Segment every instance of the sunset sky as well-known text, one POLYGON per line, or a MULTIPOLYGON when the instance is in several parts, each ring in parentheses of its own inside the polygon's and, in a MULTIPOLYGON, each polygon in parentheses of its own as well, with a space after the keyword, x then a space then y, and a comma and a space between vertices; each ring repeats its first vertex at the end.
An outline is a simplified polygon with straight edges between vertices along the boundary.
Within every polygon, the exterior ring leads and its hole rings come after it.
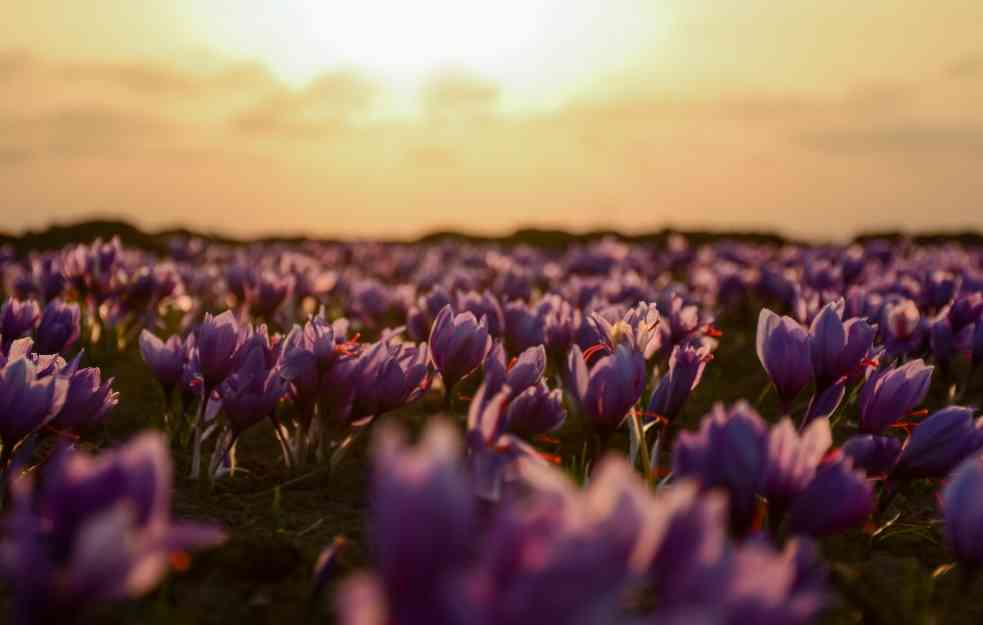
POLYGON ((149 229, 179 225, 243 236, 272 233, 405 237, 444 227, 495 234, 530 225, 646 231, 662 227, 765 228, 822 239, 841 238, 866 229, 983 229, 983 4, 977 0, 781 0, 439 0, 391 1, 267 0, 24 0, 5 5, 0 36, 0 231, 15 231, 96 216, 123 217, 149 229))

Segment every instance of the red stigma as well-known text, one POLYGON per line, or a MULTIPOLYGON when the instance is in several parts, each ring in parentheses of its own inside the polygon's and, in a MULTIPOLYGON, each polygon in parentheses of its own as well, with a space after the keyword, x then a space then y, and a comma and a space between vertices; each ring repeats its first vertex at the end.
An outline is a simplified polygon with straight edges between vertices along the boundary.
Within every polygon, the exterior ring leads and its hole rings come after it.
POLYGON ((583 358, 586 363, 590 358, 595 354, 601 351, 611 351, 607 344, 602 343, 598 343, 588 348, 588 349, 583 352, 583 358))
POLYGON ((183 573, 189 570, 191 563, 191 556, 185 551, 176 551, 169 554, 168 558, 171 568, 179 573, 183 573))
POLYGON ((834 462, 838 460, 843 456, 843 451, 839 448, 835 448, 826 452, 822 459, 822 463, 834 462))
POLYGON ((900 421, 888 427, 903 430, 905 433, 910 435, 911 431, 917 424, 911 421, 904 420, 906 421, 900 421))
POLYGON ((706 325, 704 332, 707 336, 714 338, 718 338, 723 336, 724 332, 711 323, 706 325))
POLYGON ((879 367, 879 361, 876 359, 868 358, 864 358, 861 362, 861 366, 865 367, 874 368, 879 367))
POLYGON ((518 360, 518 357, 514 357, 508 362, 507 366, 507 370, 511 370, 514 367, 518 360))
POLYGON ((66 439, 72 441, 78 441, 81 437, 77 434, 67 430, 63 430, 56 428, 49 424, 43 427, 42 429, 55 435, 60 438, 66 439))
POLYGON ((655 412, 647 411, 641 411, 639 414, 642 416, 650 418, 653 421, 659 422, 664 424, 668 424, 669 420, 663 415, 655 412))
POLYGON ((912 411, 907 414, 908 417, 915 418, 923 417, 928 416, 929 412, 928 409, 920 409, 918 410, 912 411))

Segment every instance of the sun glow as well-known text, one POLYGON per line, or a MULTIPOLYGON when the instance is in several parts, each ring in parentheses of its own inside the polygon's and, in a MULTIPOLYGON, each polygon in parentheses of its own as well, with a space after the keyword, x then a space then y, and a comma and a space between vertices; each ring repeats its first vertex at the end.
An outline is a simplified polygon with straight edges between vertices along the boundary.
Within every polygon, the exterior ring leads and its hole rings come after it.
POLYGON ((215 0, 195 4, 193 29, 203 44, 227 54, 258 59, 285 80, 298 86, 331 67, 354 68, 395 87, 415 88, 434 73, 446 69, 464 70, 527 93, 557 91, 557 85, 571 84, 593 70, 629 58, 632 44, 651 38, 651 19, 643 32, 631 32, 640 12, 638 0, 610 0, 606 2, 571 0, 501 0, 494 2, 455 0, 362 0, 358 2, 327 0, 215 0))

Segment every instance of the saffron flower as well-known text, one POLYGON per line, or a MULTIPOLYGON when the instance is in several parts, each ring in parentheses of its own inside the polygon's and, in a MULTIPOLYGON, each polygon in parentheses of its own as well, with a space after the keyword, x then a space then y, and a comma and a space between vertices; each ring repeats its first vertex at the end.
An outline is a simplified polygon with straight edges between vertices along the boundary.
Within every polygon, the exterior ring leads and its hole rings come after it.
POLYGON ((76 451, 66 451, 46 466, 43 484, 36 486, 25 476, 12 484, 12 509, 7 519, 0 569, 14 590, 12 602, 12 621, 21 625, 31 625, 71 620, 86 608, 106 602, 141 596, 156 586, 167 572, 169 554, 220 544, 224 533, 212 526, 173 522, 170 517, 172 469, 165 441, 159 434, 143 434, 124 446, 95 457, 76 451))
POLYGON ((39 366, 27 356, 20 356, 7 362, 0 370, 0 443, 2 447, 0 454, 0 470, 6 467, 16 447, 31 434, 46 424, 60 412, 64 406, 69 387, 69 381, 65 376, 57 374, 44 375, 45 366, 39 366))
POLYGON ((80 333, 80 309, 77 303, 64 303, 56 298, 46 305, 35 333, 35 350, 40 354, 52 354, 63 353, 79 339, 80 333))
POLYGON ((699 432, 681 432, 673 451, 673 471, 676 476, 695 478, 705 489, 724 488, 730 495, 731 524, 737 534, 744 534, 750 529, 755 512, 757 494, 761 491, 768 459, 768 433, 763 420, 746 402, 739 402, 727 411, 720 402, 704 417, 699 432))
POLYGON ((790 317, 780 317, 768 309, 762 309, 758 319, 756 342, 757 353, 760 361, 777 390, 784 409, 786 413, 795 397, 810 383, 812 376, 812 367, 809 335, 799 323, 790 317))
POLYGON ((813 321, 809 331, 810 351, 817 390, 817 394, 827 389, 843 377, 851 376, 860 369, 872 346, 876 331, 867 321, 859 318, 850 319, 845 322, 841 320, 844 302, 841 298, 824 306, 813 321))
POLYGON ((142 358, 163 388, 165 396, 169 397, 175 386, 179 383, 186 356, 186 349, 181 337, 177 335, 172 336, 165 342, 144 328, 139 335, 139 346, 142 358))
POLYGON ((957 560, 968 567, 971 573, 978 572, 983 561, 983 457, 978 455, 965 460, 953 473, 942 492, 942 506, 946 539, 957 560))
POLYGON ((645 362, 642 353, 620 344, 613 352, 601 358, 588 369, 583 353, 575 345, 568 355, 568 388, 582 412, 604 440, 619 425, 641 396, 645 383, 645 362))
POLYGON ((429 342, 432 360, 441 374, 448 398, 459 381, 478 368, 492 344, 485 320, 478 321, 472 313, 466 312, 455 315, 448 304, 441 311, 435 320, 431 330, 429 342))
POLYGON ((983 418, 974 419, 972 409, 958 406, 950 406, 934 413, 916 426, 904 446, 891 475, 894 479, 943 478, 964 459, 983 447, 983 418))
POLYGON ((901 420, 923 401, 928 392, 934 368, 926 365, 918 358, 899 367, 876 372, 867 379, 860 392, 858 403, 860 414, 860 429, 861 433, 880 434, 887 428, 901 420))
POLYGON ((700 382, 706 365, 713 357, 706 348, 697 348, 691 345, 681 345, 673 348, 669 361, 669 370, 660 380, 652 394, 646 412, 646 417, 650 419, 659 416, 671 421, 677 417, 692 392, 700 382))

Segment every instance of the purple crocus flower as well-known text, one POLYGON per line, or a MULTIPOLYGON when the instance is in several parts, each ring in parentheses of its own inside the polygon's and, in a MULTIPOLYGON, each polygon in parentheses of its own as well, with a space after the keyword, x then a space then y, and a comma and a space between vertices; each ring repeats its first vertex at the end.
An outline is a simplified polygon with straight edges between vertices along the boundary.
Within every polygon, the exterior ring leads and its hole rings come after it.
POLYGON ((368 533, 378 567, 378 582, 383 601, 373 609, 389 611, 392 623, 451 622, 453 604, 458 595, 455 590, 462 566, 475 546, 476 519, 475 502, 471 487, 461 469, 461 451, 456 433, 450 426, 438 423, 430 425, 416 449, 409 447, 398 432, 382 429, 376 441, 370 493, 370 517, 368 533))
POLYGON ((206 313, 204 321, 197 327, 195 344, 198 358, 199 370, 206 389, 215 388, 230 374, 237 364, 236 360, 240 349, 247 337, 247 330, 241 326, 232 311, 226 311, 216 317, 206 313))
POLYGON ((174 335, 164 341, 145 329, 141 331, 139 339, 139 347, 143 359, 163 388, 166 396, 170 396, 171 392, 180 380, 182 369, 185 363, 186 351, 182 338, 178 335, 174 335))
POLYGON ((13 509, 8 518, 0 567, 14 589, 12 621, 21 625, 30 625, 70 620, 87 606, 143 595, 157 585, 167 570, 169 553, 219 544, 224 538, 222 532, 210 526, 170 521, 172 468, 163 436, 155 434, 143 434, 120 449, 92 457, 81 452, 65 452, 47 465, 42 486, 33 486, 29 478, 21 478, 12 485, 13 509))
POLYGON ((923 401, 928 392, 934 368, 926 365, 921 359, 916 359, 896 368, 884 370, 873 374, 864 384, 859 395, 860 431, 864 433, 879 434, 902 419, 923 401))
POLYGON ((784 625, 809 623, 824 604, 824 574, 816 548, 811 542, 798 539, 789 540, 783 552, 778 553, 765 541, 752 539, 737 547, 730 545, 726 535, 727 501, 721 492, 700 493, 697 485, 684 481, 659 494, 656 499, 659 510, 670 518, 660 523, 665 527, 652 566, 652 573, 661 601, 655 623, 662 623, 661 618, 679 614, 700 615, 698 620, 667 620, 669 624, 712 623, 718 625, 739 625, 745 623, 784 625))
POLYGON ((809 383, 812 377, 812 367, 809 335, 799 323, 790 317, 780 317, 768 309, 762 309, 758 321, 756 343, 758 357, 777 390, 786 412, 792 401, 809 383))
POLYGON ((670 604, 678 602, 685 603, 691 596, 700 596, 703 591, 699 587, 704 567, 709 563, 718 563, 724 558, 727 548, 728 502, 726 494, 720 491, 702 492, 701 484, 697 480, 683 479, 673 483, 671 488, 661 491, 659 496, 666 518, 664 534, 651 563, 650 574, 658 589, 670 604))
POLYGON ((619 345, 624 344, 637 351, 648 361, 662 347, 663 337, 659 328, 661 318, 656 304, 651 304, 643 302, 625 312, 621 318, 613 322, 609 322, 602 314, 595 314, 590 317, 591 321, 597 325, 599 333, 605 341, 608 347, 613 350, 619 345))
POLYGON ((36 331, 35 350, 41 354, 51 354, 62 353, 76 342, 80 335, 80 307, 75 303, 67 304, 55 298, 46 305, 36 331))
POLYGON ((891 475, 894 479, 942 478, 964 459, 983 447, 983 418, 973 420, 973 409, 957 406, 950 406, 934 413, 916 426, 904 446, 891 475))
POLYGON ((846 377, 841 379, 820 393, 814 393, 810 400, 803 418, 803 424, 808 424, 811 420, 819 418, 830 418, 836 412, 845 396, 846 392, 846 377))
POLYGON ((949 371, 950 367, 958 352, 957 338, 954 334, 950 321, 944 317, 940 317, 930 322, 928 326, 929 344, 935 360, 943 371, 949 371))
POLYGON ((768 461, 768 435, 763 419, 745 402, 738 402, 728 412, 720 402, 704 417, 699 432, 681 432, 673 452, 673 471, 676 476, 697 478, 705 489, 721 487, 730 493, 731 525, 738 534, 744 534, 750 527, 755 513, 756 497, 762 486, 762 481, 768 461))
POLYGON ((383 324, 394 311, 395 307, 400 303, 394 291, 373 278, 361 278, 353 281, 350 286, 349 303, 351 312, 365 324, 371 326, 378 326, 383 324))
POLYGON ((577 309, 559 295, 552 294, 543 297, 537 305, 535 311, 542 324, 543 342, 553 362, 561 362, 572 344, 578 328, 586 324, 584 315, 577 309))
POLYGON ((104 421, 109 411, 118 404, 120 394, 112 390, 113 377, 103 383, 100 368, 85 368, 76 370, 72 373, 64 404, 62 408, 51 422, 58 427, 73 431, 77 431, 97 425, 104 421))
POLYGON ((29 357, 21 356, 7 362, 0 370, 0 443, 2 443, 2 456, 0 456, 0 469, 6 466, 15 448, 29 435, 50 421, 63 407, 69 387, 69 381, 65 376, 57 374, 42 376, 40 371, 45 367, 39 367, 29 357))
POLYGON ((480 293, 472 292, 458 292, 455 310, 462 312, 470 312, 478 319, 485 319, 490 337, 501 338, 505 330, 505 320, 502 308, 498 300, 494 295, 487 291, 480 293))
POLYGON ((853 461, 854 466, 865 471, 868 476, 883 476, 889 474, 894 467, 901 452, 902 444, 898 439, 888 436, 879 436, 867 434, 853 436, 846 441, 841 448, 842 453, 853 461))
POLYGON ((601 358, 589 369, 580 348, 574 345, 568 356, 568 387, 583 413, 603 439, 619 426, 629 411, 641 397, 645 383, 645 362, 642 353, 620 344, 613 352, 601 358))
POLYGON ((0 309, 0 352, 7 353, 11 343, 15 340, 29 335, 40 318, 41 311, 37 303, 33 300, 24 300, 8 299, 0 309))
POLYGON ((942 504, 945 526, 945 535, 948 543, 959 562, 969 567, 972 572, 978 571, 983 561, 983 457, 977 455, 964 461, 953 473, 942 492, 942 504))
POLYGON ((983 293, 979 292, 973 292, 957 298, 948 309, 947 316, 954 334, 959 334, 966 328, 972 325, 983 318, 983 293))
POLYGON ((293 383, 298 398, 303 402, 312 401, 318 390, 321 376, 338 360, 351 355, 355 346, 347 343, 348 322, 343 318, 329 324, 321 314, 310 318, 303 327, 295 326, 284 341, 281 359, 281 374, 293 383))
POLYGON ((252 314, 269 319, 289 295, 293 286, 293 280, 291 276, 280 276, 269 270, 250 275, 252 279, 245 283, 245 298, 252 314))
POLYGON ((822 392, 831 386, 842 377, 849 376, 859 370, 871 347, 876 333, 875 329, 863 319, 856 318, 843 322, 841 318, 844 303, 842 299, 825 305, 814 320, 809 330, 810 350, 817 391, 822 392))
POLYGON ((909 299, 900 299, 887 301, 883 309, 880 326, 886 348, 889 355, 907 354, 917 351, 921 346, 925 338, 925 324, 916 304, 909 299))
POLYGON ((495 342, 485 358, 483 364, 485 379, 493 395, 501 387, 507 385, 511 390, 509 401, 541 380, 546 368, 546 349, 541 345, 527 349, 506 365, 504 348, 500 342, 495 342))
POLYGON ((536 494, 526 501, 504 506, 495 516, 480 556, 470 577, 475 587, 486 589, 489 594, 473 596, 464 614, 478 616, 472 622, 535 625, 543 623, 581 623, 586 621, 610 622, 617 613, 622 591, 646 572, 659 536, 659 526, 656 520, 658 506, 637 474, 623 461, 607 460, 600 464, 586 490, 580 491, 544 467, 533 488, 536 494), (584 585, 583 571, 590 571, 590 583, 584 585))
POLYGON ((712 605, 719 603, 719 609, 724 615, 722 622, 728 625, 751 623, 758 625, 804 625, 814 621, 826 602, 826 594, 823 587, 824 575, 818 550, 812 543, 791 539, 780 554, 775 554, 772 547, 761 541, 751 541, 736 549, 710 580, 719 579, 722 585, 715 589, 711 585, 707 592, 717 592, 719 600, 706 602, 712 605))
POLYGON ((545 343, 544 320, 533 311, 524 301, 514 301, 506 304, 504 311, 506 326, 505 341, 511 353, 519 353, 531 347, 545 343))
POLYGON ((531 386, 514 397, 509 404, 505 416, 507 430, 516 434, 529 437, 540 435, 556 430, 562 425, 566 418, 566 411, 563 405, 563 398, 561 389, 550 390, 543 381, 537 385, 531 386))
POLYGON ((659 298, 658 307, 662 321, 659 325, 659 332, 663 335, 661 349, 667 352, 674 346, 679 344, 696 333, 710 321, 701 319, 700 310, 694 303, 687 301, 679 294, 669 290, 659 298))
POLYGON ((354 420, 378 416, 396 409, 419 398, 429 388, 430 378, 429 360, 430 354, 426 343, 417 345, 397 343, 389 340, 382 340, 366 350, 359 358, 353 374, 353 394, 350 418, 354 420))
POLYGON ((427 340, 434 320, 444 307, 451 304, 451 298, 446 289, 438 285, 425 295, 419 297, 416 304, 410 308, 406 316, 407 333, 410 338, 416 341, 422 341, 427 340))
POLYGON ((433 362, 441 374, 448 397, 459 381, 478 368, 492 344, 485 320, 478 321, 471 312, 466 312, 455 315, 449 304, 443 308, 435 320, 431 330, 429 344, 433 362))
POLYGON ((225 379, 218 388, 223 410, 232 432, 233 442, 242 432, 272 415, 279 401, 287 393, 287 383, 276 370, 268 369, 262 348, 256 346, 248 351, 239 369, 225 379))
POLYGON ((862 471, 855 470, 849 457, 829 461, 819 466, 814 477, 803 492, 791 500, 788 510, 788 528, 790 532, 821 536, 830 535, 861 524, 870 514, 874 508, 873 488, 862 471))
POLYGON ((825 418, 818 418, 812 421, 800 435, 789 418, 784 418, 769 431, 767 450, 767 460, 762 491, 773 508, 783 508, 789 500, 803 492, 814 478, 817 468, 832 444, 832 436, 829 421, 825 418))
POLYGON ((539 463, 543 462, 534 449, 519 439, 504 432, 508 424, 505 408, 512 391, 507 385, 495 391, 484 382, 479 388, 469 407, 467 440, 468 446, 468 463, 471 471, 472 483, 478 496, 491 501, 498 500, 505 484, 514 480, 521 468, 522 463, 539 463))
POLYGON ((649 419, 659 416, 671 421, 677 417, 692 392, 700 382, 706 365, 713 357, 706 348, 697 348, 691 345, 681 345, 673 348, 670 358, 668 371, 653 392, 645 415, 649 419))

